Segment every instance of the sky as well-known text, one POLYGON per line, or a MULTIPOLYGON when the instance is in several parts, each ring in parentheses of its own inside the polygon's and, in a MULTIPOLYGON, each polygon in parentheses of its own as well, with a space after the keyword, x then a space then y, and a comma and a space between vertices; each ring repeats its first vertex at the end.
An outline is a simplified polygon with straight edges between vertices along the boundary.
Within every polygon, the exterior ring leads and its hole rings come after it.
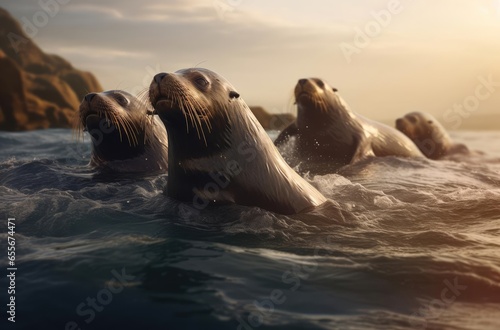
POLYGON ((231 82, 249 105, 259 105, 271 112, 294 112, 293 89, 299 78, 320 77, 337 89, 354 111, 377 120, 392 120, 410 111, 424 111, 432 113, 449 128, 458 129, 464 120, 479 114, 500 113, 500 0, 273 0, 109 0, 8 0, 0 4, 26 26, 33 24, 29 35, 45 52, 58 54, 69 60, 75 67, 93 72, 105 89, 121 89, 136 93, 147 88, 155 73, 170 72, 189 67, 205 67, 219 73, 231 82))

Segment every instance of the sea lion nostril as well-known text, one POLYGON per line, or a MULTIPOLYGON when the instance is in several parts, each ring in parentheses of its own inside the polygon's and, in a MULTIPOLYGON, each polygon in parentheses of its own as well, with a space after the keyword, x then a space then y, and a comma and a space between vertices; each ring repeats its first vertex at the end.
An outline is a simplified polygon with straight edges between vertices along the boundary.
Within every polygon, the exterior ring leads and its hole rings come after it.
POLYGON ((307 82, 307 79, 301 79, 297 82, 302 86, 307 82))
POLYGON ((87 94, 84 98, 84 100, 90 103, 92 100, 96 95, 96 93, 91 93, 87 94))
POLYGON ((165 73, 158 73, 160 74, 156 74, 154 78, 154 81, 159 84, 162 80, 167 74, 165 73))

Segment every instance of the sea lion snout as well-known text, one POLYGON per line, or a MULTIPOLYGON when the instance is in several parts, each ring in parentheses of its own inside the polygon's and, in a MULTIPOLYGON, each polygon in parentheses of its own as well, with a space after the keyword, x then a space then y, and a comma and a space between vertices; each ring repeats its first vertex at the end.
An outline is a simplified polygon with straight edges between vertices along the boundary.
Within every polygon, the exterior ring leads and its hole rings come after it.
POLYGON ((160 84, 164 77, 167 76, 167 73, 161 72, 163 73, 159 73, 154 76, 154 81, 158 84, 160 84))
POLYGON ((181 111, 180 103, 183 103, 183 96, 177 93, 177 87, 180 83, 175 74, 167 73, 162 72, 155 75, 150 85, 149 94, 150 101, 155 111, 155 113, 160 115, 160 117, 164 116, 173 112, 181 111))
POLYGON ((406 117, 404 118, 400 118, 396 119, 395 125, 397 130, 401 131, 403 133, 408 136, 409 135, 411 134, 410 130, 411 132, 410 126, 411 126, 406 118, 406 117))
POLYGON ((319 78, 303 78, 298 80, 297 84, 296 84, 294 92, 296 101, 300 103, 301 102, 309 102, 311 98, 314 98, 320 95, 325 93, 325 89, 327 85, 319 78))
POLYGON ((311 84, 309 79, 299 79, 297 84, 296 85, 294 92, 296 99, 303 95, 307 95, 310 93, 314 92, 314 86, 311 84))
POLYGON ((298 91, 299 95, 302 91, 311 93, 314 92, 320 92, 320 91, 325 89, 327 85, 321 79, 317 78, 301 78, 303 79, 299 79, 295 89, 296 96, 298 91))

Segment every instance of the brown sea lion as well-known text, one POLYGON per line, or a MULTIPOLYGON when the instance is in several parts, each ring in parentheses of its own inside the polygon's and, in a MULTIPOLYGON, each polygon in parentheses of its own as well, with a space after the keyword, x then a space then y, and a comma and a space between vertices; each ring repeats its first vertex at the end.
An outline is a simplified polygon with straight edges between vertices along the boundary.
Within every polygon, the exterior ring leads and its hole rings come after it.
POLYGON ((104 169, 122 173, 143 173, 166 172, 168 164, 168 141, 164 126, 158 118, 148 116, 148 111, 145 104, 132 95, 124 91, 116 90, 112 90, 103 92, 86 94, 79 108, 79 119, 77 127, 77 131, 86 131, 90 134, 92 143, 92 151, 90 165, 99 169, 104 169))
POLYGON ((323 173, 334 172, 344 165, 351 164, 370 156, 378 156, 424 157, 412 141, 403 134, 395 129, 381 123, 366 118, 352 111, 342 98, 338 95, 337 89, 331 87, 321 79, 315 78, 299 79, 294 91, 298 112, 296 120, 280 133, 274 143, 279 146, 286 142, 292 136, 296 136, 296 155, 305 166, 301 166, 303 170, 310 170, 317 173, 323 173))
POLYGON ((443 126, 431 114, 420 112, 412 112, 407 114, 403 117, 396 120, 396 128, 410 138, 417 146, 426 157, 436 160, 448 156, 458 154, 469 154, 469 149, 463 144, 454 143, 443 126))
POLYGON ((170 197, 189 203, 196 208, 200 209, 211 203, 229 202, 249 206, 255 206, 278 213, 291 214, 307 211, 325 202, 326 198, 287 165, 264 130, 234 87, 225 79, 216 73, 203 68, 190 68, 171 73, 160 73, 155 76, 150 86, 149 95, 156 112, 166 126, 169 142, 168 182, 165 193, 170 197))

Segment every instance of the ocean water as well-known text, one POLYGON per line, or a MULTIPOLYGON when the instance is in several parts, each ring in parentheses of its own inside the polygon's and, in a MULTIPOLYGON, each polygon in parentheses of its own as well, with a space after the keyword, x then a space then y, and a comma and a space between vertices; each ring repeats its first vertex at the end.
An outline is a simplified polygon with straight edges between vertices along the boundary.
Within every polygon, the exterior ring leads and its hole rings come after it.
POLYGON ((408 160, 391 157, 370 160, 342 169, 339 174, 305 177, 333 202, 308 214, 282 216, 256 208, 233 205, 210 207, 197 214, 161 194, 168 177, 114 177, 98 176, 86 166, 90 151, 88 144, 74 141, 70 130, 44 130, 24 133, 0 133, 0 310, 1 329, 367 329, 500 329, 500 143, 500 132, 462 132, 452 135, 455 139, 485 153, 459 161, 408 160), (15 216, 15 282, 16 326, 7 321, 8 295, 7 220, 15 216))

